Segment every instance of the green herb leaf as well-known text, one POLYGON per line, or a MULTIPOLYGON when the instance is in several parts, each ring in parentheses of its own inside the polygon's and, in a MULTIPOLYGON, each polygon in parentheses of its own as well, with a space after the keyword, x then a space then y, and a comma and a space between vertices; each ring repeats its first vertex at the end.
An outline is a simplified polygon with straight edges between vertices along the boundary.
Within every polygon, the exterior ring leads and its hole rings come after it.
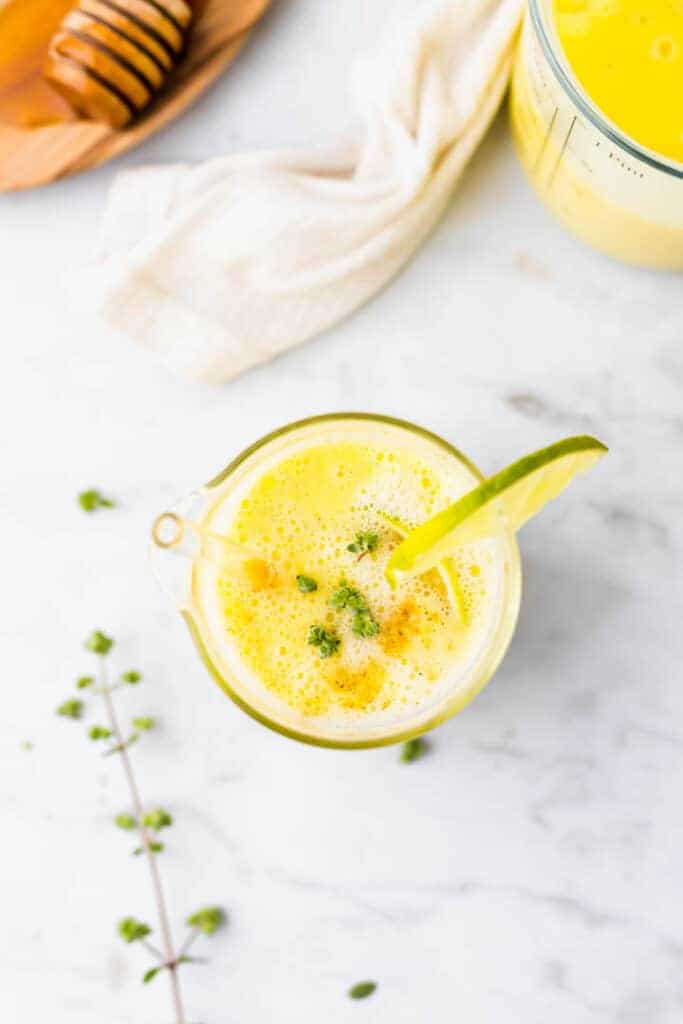
POLYGON ((142 980, 143 984, 147 984, 153 980, 160 972, 166 969, 166 964, 153 967, 147 970, 144 974, 142 980))
POLYGON ((348 995, 351 999, 358 1000, 367 998, 374 993, 377 987, 377 983, 373 981, 363 981, 353 985, 348 991, 348 995))
POLYGON ((32 742, 28 740, 24 740, 22 744, 22 749, 26 751, 30 751, 33 750, 33 746, 34 746, 32 742))
POLYGON ((333 594, 330 600, 330 604, 335 608, 339 610, 347 609, 364 611, 367 610, 367 605, 361 593, 356 589, 350 586, 346 580, 341 580, 338 588, 333 594))
POLYGON ((155 719, 151 717, 137 717, 132 720, 133 727, 141 731, 148 731, 155 727, 155 719))
POLYGON ((89 738, 94 741, 110 738, 112 734, 111 730, 103 726, 97 725, 92 725, 88 732, 89 738))
MULTIPOLYGON (((156 854, 163 852, 164 848, 164 844, 158 841, 150 841, 149 846, 151 851, 156 854)), ((132 851, 132 856, 139 856, 145 852, 145 846, 139 846, 132 851)))
POLYGON ((414 737, 404 743, 401 750, 400 759, 402 763, 411 763, 423 757, 429 751, 429 743, 422 737, 414 737))
POLYGON ((130 943, 140 941, 151 933, 152 929, 145 923, 133 917, 128 917, 121 920, 118 924, 118 933, 125 943, 130 943))
POLYGON ((142 677, 141 673, 135 670, 130 670, 125 672, 121 676, 121 681, 129 685, 136 685, 141 681, 142 677))
POLYGON ((101 656, 108 654, 114 644, 114 640, 108 636, 103 632, 99 630, 95 630, 85 641, 85 647, 92 652, 101 656))
POLYGON ((78 494, 78 502, 82 510, 86 512, 92 512, 99 508, 111 508, 115 506, 113 500, 106 498, 96 489, 89 489, 78 494))
POLYGON ((357 532, 354 541, 346 547, 348 551, 354 553, 359 554, 361 557, 376 550, 379 544, 379 535, 373 532, 366 531, 357 532))
POLYGON ((142 823, 144 827, 152 829, 154 831, 159 831, 166 827, 170 827, 173 823, 173 818, 165 809, 158 808, 153 810, 146 812, 142 819, 142 823))
POLYGON ((95 680, 94 676, 82 676, 77 679, 76 684, 76 689, 81 690, 86 689, 94 684, 95 680))
POLYGON ((341 580, 338 588, 333 594, 330 602, 333 607, 339 610, 349 610, 353 612, 352 628, 353 634, 366 638, 376 636, 379 632, 379 625, 374 618, 365 599, 362 594, 345 580, 341 580))
POLYGON ((375 636, 379 633, 379 625, 369 611, 359 611, 354 614, 352 625, 352 630, 354 634, 364 638, 369 638, 375 636))
POLYGON ((136 818, 132 815, 128 813, 120 813, 115 817, 114 821, 117 827, 127 831, 134 830, 138 825, 136 818))
POLYGON ((317 647, 321 658, 327 658, 337 653, 341 642, 340 638, 334 633, 319 625, 314 625, 310 627, 307 641, 309 645, 317 647))
POLYGON ((211 935, 226 922, 226 916, 222 908, 215 906, 210 906, 199 909, 188 917, 186 921, 187 926, 198 930, 207 935, 211 935))
POLYGON ((303 574, 298 574, 296 578, 298 588, 301 593, 308 593, 316 591, 318 588, 318 584, 313 578, 303 574))
POLYGON ((64 701, 57 709, 56 714, 76 720, 82 718, 83 708, 83 702, 75 698, 71 698, 64 701))

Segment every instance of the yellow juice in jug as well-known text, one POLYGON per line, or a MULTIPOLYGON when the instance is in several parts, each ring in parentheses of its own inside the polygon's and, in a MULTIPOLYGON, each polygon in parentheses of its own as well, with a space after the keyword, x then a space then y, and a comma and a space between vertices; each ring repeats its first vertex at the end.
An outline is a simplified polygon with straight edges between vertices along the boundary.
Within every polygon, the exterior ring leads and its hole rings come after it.
POLYGON ((683 268, 683 107, 683 0, 651 0, 646 5, 633 0, 531 0, 514 69, 511 102, 512 125, 520 160, 543 201, 577 236, 609 254, 634 263, 671 268, 683 268))

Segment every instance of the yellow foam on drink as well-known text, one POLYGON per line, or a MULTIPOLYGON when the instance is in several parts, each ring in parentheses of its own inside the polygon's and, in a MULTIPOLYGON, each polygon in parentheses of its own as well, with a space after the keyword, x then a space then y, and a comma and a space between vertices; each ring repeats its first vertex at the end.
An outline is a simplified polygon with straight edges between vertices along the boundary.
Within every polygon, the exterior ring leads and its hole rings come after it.
POLYGON ((336 435, 310 443, 267 464, 212 510, 206 525, 260 555, 238 569, 220 573, 207 566, 199 571, 198 595, 215 647, 232 669, 305 718, 325 716, 334 720, 414 714, 416 707, 430 700, 453 672, 476 656, 498 611, 500 565, 488 542, 471 546, 454 558, 462 601, 453 601, 439 572, 433 571, 392 590, 383 575, 387 560, 401 538, 380 512, 413 526, 434 514, 478 483, 474 472, 450 453, 421 441, 419 447, 393 443, 397 428, 366 428, 366 437, 336 435), (329 602, 343 580, 361 593, 380 628, 376 637, 360 637, 352 632, 353 612, 335 609, 329 602), (341 639, 338 651, 326 659, 307 640, 312 625, 320 625, 341 639), (361 557, 347 548, 361 530, 379 535, 378 549, 361 557), (296 584, 299 573, 316 580, 316 591, 303 594, 296 584))
POLYGON ((683 0, 575 0, 553 0, 553 15, 562 47, 574 73, 588 95, 607 117, 635 141, 671 159, 683 162, 683 4, 683 0))

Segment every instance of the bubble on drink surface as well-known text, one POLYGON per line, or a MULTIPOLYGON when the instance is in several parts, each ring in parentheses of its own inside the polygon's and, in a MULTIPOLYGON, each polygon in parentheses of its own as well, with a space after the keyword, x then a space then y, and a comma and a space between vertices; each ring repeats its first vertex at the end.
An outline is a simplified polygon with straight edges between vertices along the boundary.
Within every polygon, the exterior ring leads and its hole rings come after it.
POLYGON ((621 0, 588 0, 588 8, 593 15, 600 17, 611 17, 620 13, 621 5, 621 0))

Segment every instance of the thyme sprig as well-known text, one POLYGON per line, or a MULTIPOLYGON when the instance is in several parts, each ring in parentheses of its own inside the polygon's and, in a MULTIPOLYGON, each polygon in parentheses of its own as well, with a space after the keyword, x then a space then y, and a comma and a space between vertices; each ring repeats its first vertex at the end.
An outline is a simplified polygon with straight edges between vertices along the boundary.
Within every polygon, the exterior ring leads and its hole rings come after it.
POLYGON ((329 658, 337 653, 341 642, 340 638, 333 632, 319 625, 314 625, 310 627, 307 644, 317 647, 321 658, 329 658))
MULTIPOLYGON (((132 719, 133 731, 125 735, 121 727, 113 697, 113 692, 123 686, 139 684, 143 676, 136 670, 125 671, 116 683, 110 683, 106 661, 115 641, 102 631, 96 630, 86 640, 85 647, 98 658, 98 675, 79 676, 75 685, 79 691, 86 690, 102 698, 107 721, 105 725, 97 724, 89 726, 88 735, 91 740, 108 742, 105 755, 119 754, 128 786, 132 809, 115 815, 114 824, 124 832, 138 832, 140 845, 132 851, 135 856, 144 855, 149 868, 161 939, 159 948, 148 939, 153 932, 150 924, 130 915, 121 919, 117 926, 118 935, 127 944, 140 943, 155 961, 144 973, 142 980, 146 985, 164 971, 169 977, 175 1024, 187 1024, 180 985, 179 966, 198 961, 198 957, 188 957, 188 950, 200 935, 210 936, 225 923, 225 914, 219 906, 208 906, 196 910, 186 918, 187 935, 179 947, 175 945, 157 858, 165 847, 156 836, 173 825, 173 815, 163 807, 145 807, 130 756, 130 746, 155 726, 155 720, 148 715, 132 719)), ((84 703, 81 699, 69 698, 58 706, 57 715, 79 721, 83 717, 84 703)))
POLYGON ((358 555, 358 562, 367 555, 375 551, 378 547, 380 538, 378 534, 370 531, 360 531, 356 533, 354 541, 347 545, 347 550, 358 555))
POLYGON ((360 637, 369 638, 377 635, 380 628, 371 611, 364 596, 355 588, 349 585, 347 581, 342 579, 337 590, 333 594, 330 601, 331 606, 338 610, 346 609, 352 611, 352 632, 360 637))
POLYGON ((81 509, 88 513, 94 512, 99 508, 112 508, 116 505, 113 500, 102 495, 100 491, 94 488, 90 488, 78 494, 78 503, 81 509))

